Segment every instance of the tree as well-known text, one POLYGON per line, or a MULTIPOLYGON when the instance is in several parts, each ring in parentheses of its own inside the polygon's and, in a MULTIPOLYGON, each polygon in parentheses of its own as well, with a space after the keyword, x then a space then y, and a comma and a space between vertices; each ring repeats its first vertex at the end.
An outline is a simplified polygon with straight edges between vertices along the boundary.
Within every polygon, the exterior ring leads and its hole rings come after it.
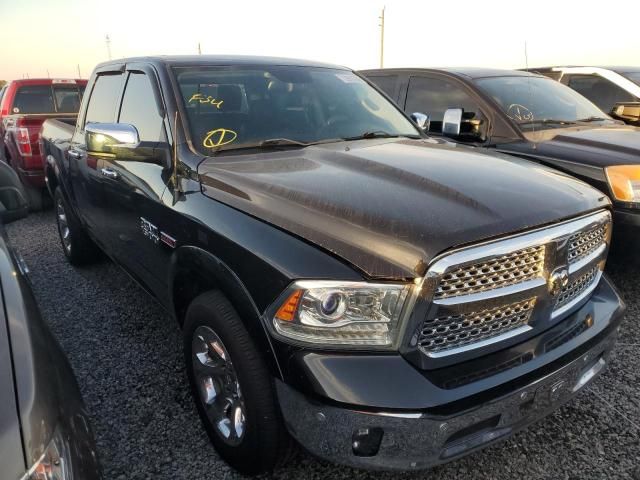
POLYGON ((5 80, 0 80, 0 89, 4 87, 8 82, 5 80))

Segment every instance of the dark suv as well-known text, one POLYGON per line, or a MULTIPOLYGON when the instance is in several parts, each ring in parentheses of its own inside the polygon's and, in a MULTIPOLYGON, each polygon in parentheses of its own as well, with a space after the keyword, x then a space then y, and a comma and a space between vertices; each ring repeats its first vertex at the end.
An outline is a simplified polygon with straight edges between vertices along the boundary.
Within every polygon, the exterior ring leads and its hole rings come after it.
POLYGON ((359 75, 344 67, 276 58, 196 56, 127 59, 99 65, 91 77, 75 129, 54 119, 44 123, 43 135, 62 246, 70 263, 95 261, 99 247, 143 286, 183 326, 185 359, 198 410, 212 442, 225 460, 245 474, 269 470, 287 458, 292 437, 319 457, 354 466, 389 469, 418 469, 454 459, 512 434, 566 402, 604 368, 615 341, 624 306, 603 271, 612 227, 609 199, 580 181, 529 162, 429 139, 402 112, 359 75))

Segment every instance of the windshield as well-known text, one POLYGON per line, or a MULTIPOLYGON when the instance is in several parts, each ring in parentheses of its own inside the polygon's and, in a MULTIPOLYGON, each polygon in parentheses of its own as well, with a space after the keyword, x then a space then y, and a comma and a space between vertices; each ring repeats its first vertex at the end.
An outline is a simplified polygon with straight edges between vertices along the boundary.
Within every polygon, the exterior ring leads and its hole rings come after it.
POLYGON ((539 130, 549 128, 560 128, 573 125, 577 122, 610 119, 599 108, 584 97, 570 88, 552 79, 538 77, 515 76, 511 77, 496 77, 479 79, 475 81, 479 88, 492 97, 509 117, 520 126, 523 131, 539 130))
POLYGON ((633 72, 622 72, 621 74, 628 79, 640 86, 640 71, 637 71, 633 72))
POLYGON ((198 67, 176 68, 175 72, 188 119, 188 125, 195 148, 205 155, 211 155, 214 151, 266 145, 262 142, 299 146, 322 141, 346 139, 351 137, 400 136, 420 137, 419 131, 400 111, 367 83, 349 70, 289 66, 198 67))

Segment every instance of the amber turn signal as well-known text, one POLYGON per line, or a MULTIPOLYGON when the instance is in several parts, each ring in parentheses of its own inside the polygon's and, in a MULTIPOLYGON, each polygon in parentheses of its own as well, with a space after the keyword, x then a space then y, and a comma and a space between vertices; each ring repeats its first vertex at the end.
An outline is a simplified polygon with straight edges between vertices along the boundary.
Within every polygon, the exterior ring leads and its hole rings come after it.
POLYGON ((299 302, 302 294, 302 290, 295 290, 287 299, 281 306, 278 310, 275 316, 278 319, 284 321, 294 321, 299 302))
POLYGON ((609 185, 616 200, 627 202, 640 202, 640 165, 619 165, 606 168, 606 173, 609 185))

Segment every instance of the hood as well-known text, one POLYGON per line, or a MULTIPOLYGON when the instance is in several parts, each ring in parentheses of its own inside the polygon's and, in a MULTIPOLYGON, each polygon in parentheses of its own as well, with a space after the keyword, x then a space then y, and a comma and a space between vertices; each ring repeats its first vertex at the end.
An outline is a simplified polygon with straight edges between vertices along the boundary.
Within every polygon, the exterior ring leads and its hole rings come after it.
POLYGON ((595 166, 604 167, 612 165, 635 163, 640 163, 640 128, 615 124, 617 125, 593 127, 589 126, 548 130, 527 134, 527 138, 536 143, 541 153, 547 151, 551 154, 555 151, 574 151, 574 156, 580 157, 580 161, 595 166))
POLYGON ((550 169, 522 160, 449 144, 407 140, 370 140, 313 146, 301 149, 254 153, 228 154, 206 159, 200 164, 199 172, 204 194, 282 228, 339 256, 371 278, 413 278, 424 274, 429 263, 436 255, 450 248, 554 222, 608 205, 606 197, 582 182, 550 169))

